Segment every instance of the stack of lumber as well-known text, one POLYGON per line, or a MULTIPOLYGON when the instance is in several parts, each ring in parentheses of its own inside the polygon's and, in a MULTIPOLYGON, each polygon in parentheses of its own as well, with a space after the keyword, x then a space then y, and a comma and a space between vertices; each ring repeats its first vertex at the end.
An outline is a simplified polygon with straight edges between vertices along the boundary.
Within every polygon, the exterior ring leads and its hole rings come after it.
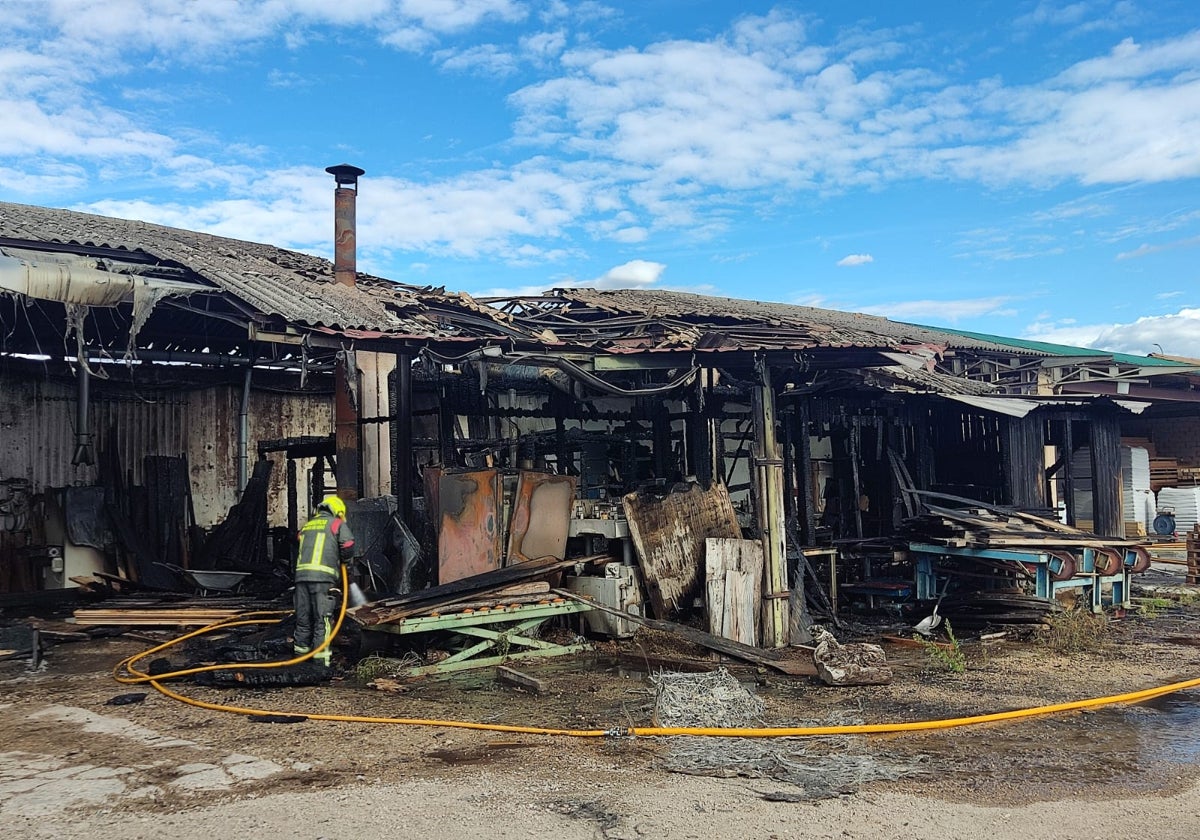
POLYGON ((606 554, 593 557, 563 560, 551 557, 520 563, 497 570, 467 577, 406 595, 371 602, 348 611, 348 615, 365 627, 402 621, 409 617, 494 608, 545 600, 549 589, 548 577, 557 577, 558 573, 577 564, 611 559, 606 554))
POLYGON ((258 610, 269 610, 279 605, 250 602, 244 599, 228 598, 193 600, 170 600, 139 598, 116 598, 106 601, 103 607, 81 608, 73 612, 74 624, 88 626, 203 626, 228 619, 244 612, 258 610))
POLYGON ((1056 521, 1013 510, 1004 510, 990 506, 982 507, 951 508, 925 503, 926 513, 904 520, 901 533, 910 541, 960 548, 986 549, 991 548, 1035 548, 1110 547, 1141 544, 1141 540, 1126 540, 1100 536, 1065 525, 1056 521))
POLYGON ((1185 485, 1191 485, 1200 484, 1200 467, 1190 466, 1181 466, 1177 468, 1178 483, 1185 485))
POLYGON ((1157 492, 1165 487, 1173 486, 1179 483, 1178 472, 1178 462, 1176 458, 1151 457, 1149 461, 1150 471, 1150 485, 1152 491, 1157 492))

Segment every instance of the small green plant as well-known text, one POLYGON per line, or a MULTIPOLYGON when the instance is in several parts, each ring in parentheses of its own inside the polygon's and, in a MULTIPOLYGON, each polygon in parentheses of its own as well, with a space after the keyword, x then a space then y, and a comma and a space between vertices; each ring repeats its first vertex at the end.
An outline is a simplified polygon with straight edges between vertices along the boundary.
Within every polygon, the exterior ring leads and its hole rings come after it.
POLYGON ((950 620, 942 620, 949 643, 938 643, 928 640, 922 640, 922 644, 931 661, 948 671, 961 674, 966 670, 966 657, 961 644, 955 635, 950 620))
POLYGON ((1151 619, 1156 618, 1161 615, 1164 611, 1176 605, 1176 602, 1169 599, 1153 597, 1142 598, 1134 599, 1139 613, 1144 618, 1151 619))
POLYGON ((1105 644, 1108 634, 1108 618, 1102 613, 1093 613, 1083 610, 1069 610, 1050 617, 1047 628, 1041 635, 1039 640, 1056 652, 1066 654, 1095 650, 1100 648, 1105 644))
POLYGON ((403 663, 397 660, 380 656, 375 653, 364 658, 357 663, 355 670, 356 677, 359 682, 365 684, 381 677, 390 677, 403 667, 403 663))

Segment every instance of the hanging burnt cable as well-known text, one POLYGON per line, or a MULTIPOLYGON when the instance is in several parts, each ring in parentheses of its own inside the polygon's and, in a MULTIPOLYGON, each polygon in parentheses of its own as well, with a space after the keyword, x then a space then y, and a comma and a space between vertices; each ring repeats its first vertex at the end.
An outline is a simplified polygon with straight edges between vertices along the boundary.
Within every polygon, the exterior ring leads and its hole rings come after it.
POLYGON ((690 384, 702 369, 693 362, 689 369, 669 382, 659 385, 636 388, 626 388, 613 384, 573 362, 565 358, 537 353, 507 353, 498 345, 490 345, 456 356, 445 356, 424 347, 419 354, 439 364, 454 364, 473 361, 491 361, 499 365, 536 367, 540 366, 558 369, 573 379, 611 396, 635 397, 663 395, 690 384))
POLYGON ((429 359, 436 363, 449 365, 484 359, 499 359, 505 355, 504 349, 498 345, 487 345, 456 356, 447 356, 436 352, 427 347, 420 349, 418 355, 429 359))
POLYGON ((669 393, 689 384, 695 379, 701 369, 698 365, 694 365, 684 373, 667 383, 657 386, 629 389, 619 387, 608 382, 602 378, 565 359, 551 357, 548 361, 569 376, 609 395, 630 397, 653 396, 669 393))

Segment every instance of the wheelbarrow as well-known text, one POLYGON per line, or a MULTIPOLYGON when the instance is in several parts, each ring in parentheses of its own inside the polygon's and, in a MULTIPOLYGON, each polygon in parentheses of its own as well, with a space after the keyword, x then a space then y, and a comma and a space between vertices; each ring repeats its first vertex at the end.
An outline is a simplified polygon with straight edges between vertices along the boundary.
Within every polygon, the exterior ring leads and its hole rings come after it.
POLYGON ((200 595, 207 595, 211 593, 234 593, 238 591, 244 582, 252 573, 235 571, 219 570, 199 570, 187 569, 168 563, 161 563, 161 565, 173 571, 197 589, 200 595))

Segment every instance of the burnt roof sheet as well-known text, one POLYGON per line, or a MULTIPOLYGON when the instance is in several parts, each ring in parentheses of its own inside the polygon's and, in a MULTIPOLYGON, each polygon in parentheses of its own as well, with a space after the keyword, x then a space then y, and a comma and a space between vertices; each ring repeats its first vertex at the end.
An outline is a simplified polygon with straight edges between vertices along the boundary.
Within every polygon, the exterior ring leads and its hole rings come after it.
POLYGON ((444 332, 423 315, 424 307, 413 293, 388 281, 362 274, 363 288, 352 288, 333 282, 333 264, 326 259, 272 246, 142 222, 118 219, 79 212, 0 202, 0 237, 30 241, 95 247, 139 253, 180 265, 262 313, 281 317, 290 322, 323 327, 370 329, 397 335, 440 337, 444 332))
POLYGON ((932 345, 997 352, 1018 352, 1003 344, 894 321, 880 316, 788 304, 756 301, 663 290, 601 290, 586 288, 556 288, 545 297, 547 311, 557 305, 553 318, 533 318, 566 340, 585 340, 587 333, 622 324, 624 337, 595 335, 603 344, 611 340, 613 350, 633 344, 639 349, 668 348, 691 345, 701 349, 792 349, 850 347, 896 348, 906 345, 932 345), (648 331, 632 329, 632 319, 656 327, 648 331))

